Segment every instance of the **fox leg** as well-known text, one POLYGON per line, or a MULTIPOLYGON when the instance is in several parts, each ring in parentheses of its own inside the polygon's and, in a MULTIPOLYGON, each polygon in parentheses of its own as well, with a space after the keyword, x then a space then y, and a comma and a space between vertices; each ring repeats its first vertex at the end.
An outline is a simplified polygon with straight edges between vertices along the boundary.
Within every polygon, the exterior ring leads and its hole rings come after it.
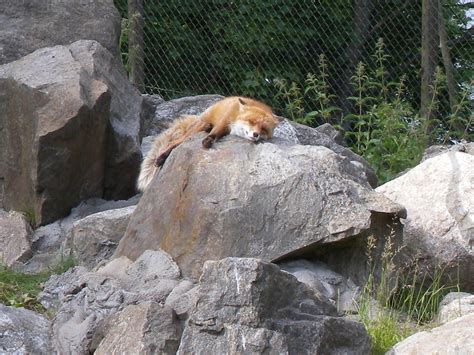
POLYGON ((228 134, 229 134, 229 129, 228 124, 224 123, 214 126, 212 129, 209 133, 207 137, 202 141, 202 144, 204 148, 210 148, 213 144, 215 141, 228 134))
POLYGON ((183 142, 189 137, 199 132, 203 131, 208 132, 212 131, 212 125, 208 123, 202 121, 198 121, 195 125, 193 125, 180 137, 172 141, 156 159, 154 165, 160 168, 164 164, 166 160, 171 153, 173 149, 174 149, 183 142))

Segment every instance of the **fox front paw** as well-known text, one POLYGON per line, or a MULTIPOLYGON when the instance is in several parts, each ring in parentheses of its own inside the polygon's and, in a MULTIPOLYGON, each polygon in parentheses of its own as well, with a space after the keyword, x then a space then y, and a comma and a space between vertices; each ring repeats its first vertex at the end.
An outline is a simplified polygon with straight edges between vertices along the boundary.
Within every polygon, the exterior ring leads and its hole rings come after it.
POLYGON ((167 158, 167 156, 166 154, 162 154, 156 158, 154 165, 157 167, 159 167, 163 166, 167 158))
POLYGON ((212 146, 214 142, 214 138, 211 136, 207 136, 202 142, 203 147, 207 149, 208 149, 212 146))

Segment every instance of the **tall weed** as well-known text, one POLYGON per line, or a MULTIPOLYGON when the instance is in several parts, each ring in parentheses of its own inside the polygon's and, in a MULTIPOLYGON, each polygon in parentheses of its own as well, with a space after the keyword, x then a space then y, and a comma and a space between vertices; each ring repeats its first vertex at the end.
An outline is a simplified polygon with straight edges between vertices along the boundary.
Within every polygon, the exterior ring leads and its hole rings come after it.
POLYGON ((430 322, 434 321, 441 300, 448 292, 459 289, 455 286, 442 285, 441 278, 443 270, 438 269, 431 278, 425 274, 419 279, 420 270, 415 262, 411 267, 402 269, 396 267, 394 260, 400 249, 394 250, 391 235, 386 242, 380 260, 374 260, 373 253, 376 244, 374 236, 369 236, 367 243, 367 261, 370 272, 367 281, 356 302, 359 320, 363 323, 371 339, 371 354, 384 354, 394 345, 410 335, 430 326, 430 322), (377 281, 375 275, 375 266, 379 262, 381 271, 377 281))
POLYGON ((346 98, 351 103, 352 111, 342 116, 342 110, 334 105, 335 97, 331 92, 328 64, 324 54, 320 56, 317 74, 308 73, 303 89, 297 84, 279 80, 276 85, 278 90, 277 98, 283 99, 285 107, 291 119, 301 123, 313 126, 325 122, 345 122, 345 126, 351 125, 351 129, 346 132, 346 140, 351 150, 364 157, 375 170, 382 184, 393 178, 400 172, 417 164, 428 144, 435 142, 442 143, 455 142, 472 139, 473 134, 472 93, 474 80, 464 87, 460 93, 456 104, 448 117, 440 118, 435 115, 439 112, 440 98, 445 90, 445 77, 441 69, 437 68, 434 81, 431 87, 432 97, 428 108, 429 120, 419 115, 411 104, 406 91, 406 77, 402 76, 397 82, 389 81, 386 66, 388 56, 385 52, 384 40, 378 39, 373 57, 375 68, 371 69, 364 63, 359 63, 351 80, 354 95, 346 98), (316 109, 312 110, 304 109, 309 105, 316 109))

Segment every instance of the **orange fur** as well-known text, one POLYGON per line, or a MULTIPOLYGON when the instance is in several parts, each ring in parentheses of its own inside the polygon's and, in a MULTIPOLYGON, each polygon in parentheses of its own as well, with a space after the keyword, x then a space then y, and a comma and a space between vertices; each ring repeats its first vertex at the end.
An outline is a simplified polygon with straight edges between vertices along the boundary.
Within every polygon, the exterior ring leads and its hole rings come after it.
POLYGON ((175 121, 171 127, 159 135, 155 140, 150 151, 144 159, 141 168, 137 186, 141 192, 146 188, 157 171, 162 166, 172 150, 189 137, 203 131, 210 132, 202 142, 204 148, 209 148, 218 139, 228 134, 235 134, 253 141, 272 138, 273 130, 279 122, 274 116, 270 107, 263 103, 249 98, 239 97, 228 97, 212 105, 199 116, 186 116, 175 121))

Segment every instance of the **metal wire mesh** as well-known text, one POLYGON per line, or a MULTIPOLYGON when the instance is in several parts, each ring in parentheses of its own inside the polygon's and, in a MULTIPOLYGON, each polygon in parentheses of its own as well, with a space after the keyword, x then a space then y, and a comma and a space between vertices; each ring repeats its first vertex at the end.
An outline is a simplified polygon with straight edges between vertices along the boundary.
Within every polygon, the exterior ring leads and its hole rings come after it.
MULTIPOLYGON (((415 109, 420 109, 420 88, 422 84, 423 3, 439 4, 438 0, 385 0, 381 1, 361 0, 318 1, 314 0, 284 1, 271 0, 253 1, 246 0, 238 1, 219 0, 205 1, 187 1, 181 0, 143 1, 143 58, 139 58, 143 72, 142 91, 161 95, 165 99, 201 94, 243 95, 261 99, 282 112, 285 108, 284 98, 278 95, 277 81, 284 79, 289 83, 296 82, 303 92, 307 73, 320 74, 321 54, 326 60, 326 71, 332 104, 347 112, 352 104, 347 98, 355 93, 351 80, 359 62, 365 63, 367 70, 377 76, 376 42, 383 38, 385 82, 398 82, 404 77, 406 88, 406 95, 415 109)), ((439 34, 442 25, 445 30, 450 63, 441 55, 440 42, 435 44, 437 51, 430 56, 445 73, 451 68, 457 93, 469 85, 468 100, 473 98, 472 84, 474 57, 473 31, 474 3, 460 0, 444 0, 440 6, 442 20, 434 18, 426 23, 433 33, 439 34)), ((122 41, 124 65, 130 70, 130 62, 135 52, 128 42, 131 20, 124 22, 122 41)), ((448 113, 454 109, 449 102, 448 88, 446 84, 440 91, 440 106, 448 113)), ((127 18, 127 0, 115 0, 116 4, 123 16, 127 18)))

